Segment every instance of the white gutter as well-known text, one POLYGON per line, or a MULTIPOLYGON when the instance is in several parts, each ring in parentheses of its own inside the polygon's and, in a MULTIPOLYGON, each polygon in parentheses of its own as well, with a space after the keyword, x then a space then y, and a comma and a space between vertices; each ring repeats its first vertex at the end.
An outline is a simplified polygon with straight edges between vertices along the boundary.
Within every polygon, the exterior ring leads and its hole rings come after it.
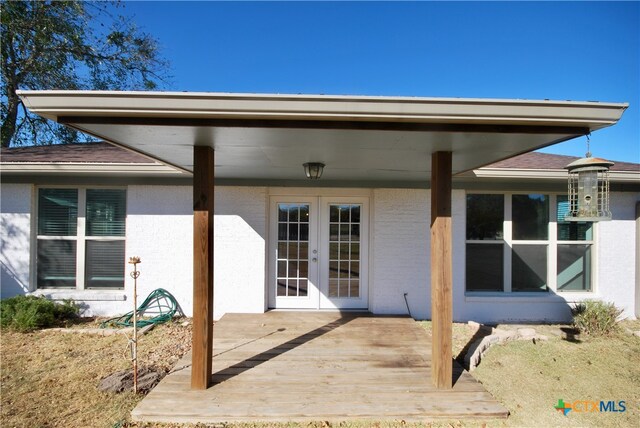
POLYGON ((36 162, 8 162, 6 163, 0 163, 0 171, 4 174, 18 175, 55 173, 56 174, 95 174, 114 175, 125 174, 166 176, 170 175, 179 176, 188 176, 189 174, 171 167, 158 163, 141 164, 123 163, 72 163, 36 162))
POLYGON ((624 103, 612 103, 534 100, 438 98, 301 95, 205 93, 110 91, 16 91, 30 111, 52 120, 65 116, 103 117, 188 118, 219 118, 352 121, 387 121, 392 122, 536 125, 588 127, 591 131, 617 123, 628 104, 624 103))
MULTIPOLYGON (((504 168, 482 168, 461 174, 455 175, 460 178, 469 177, 477 178, 498 179, 531 180, 547 180, 551 181, 562 180, 567 180, 567 171, 563 169, 526 169, 504 168)), ((640 171, 609 171, 610 180, 614 182, 633 182, 640 183, 640 171)))

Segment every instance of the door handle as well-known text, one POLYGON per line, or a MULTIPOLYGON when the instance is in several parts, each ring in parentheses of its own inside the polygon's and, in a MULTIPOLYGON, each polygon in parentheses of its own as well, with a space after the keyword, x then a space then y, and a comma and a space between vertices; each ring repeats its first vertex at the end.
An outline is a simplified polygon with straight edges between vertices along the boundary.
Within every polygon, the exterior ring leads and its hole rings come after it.
POLYGON ((312 257, 312 262, 317 262, 317 258, 315 256, 313 259, 312 257))

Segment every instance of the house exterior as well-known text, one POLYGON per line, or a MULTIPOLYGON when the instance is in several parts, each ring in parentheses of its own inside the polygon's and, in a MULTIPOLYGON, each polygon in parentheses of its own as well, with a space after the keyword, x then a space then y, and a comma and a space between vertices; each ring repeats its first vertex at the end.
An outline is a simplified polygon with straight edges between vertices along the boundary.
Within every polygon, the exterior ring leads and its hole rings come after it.
POLYGON ((562 180, 543 173, 540 182, 526 180, 527 174, 473 176, 481 167, 615 125, 629 104, 594 102, 303 95, 88 91, 17 91, 26 107, 36 114, 161 162, 153 165, 111 165, 98 173, 92 168, 56 164, 54 173, 41 168, 11 180, 25 171, 3 167, 3 199, 9 200, 4 231, 3 263, 14 286, 54 296, 79 297, 88 311, 110 311, 123 304, 131 287, 122 268, 127 255, 141 256, 147 273, 144 291, 164 286, 178 294, 185 312, 193 310, 191 389, 208 389, 212 372, 213 320, 230 311, 261 312, 268 309, 307 310, 367 310, 379 314, 405 312, 432 320, 432 381, 437 388, 452 388, 452 320, 567 320, 571 300, 598 296, 622 305, 632 317, 637 285, 634 206, 638 199, 638 171, 616 173, 613 236, 598 224, 563 224, 562 180), (311 164, 326 166, 322 180, 309 181, 301 175, 301 166, 311 164), (181 286, 192 281, 191 302, 181 286), (611 256, 607 242, 624 256, 611 256))
MULTIPOLYGON (((142 258, 138 296, 143 297, 156 288, 169 289, 187 315, 193 315, 192 184, 190 175, 141 155, 106 143, 16 148, 2 151, 2 298, 31 292, 57 299, 72 298, 81 304, 85 315, 115 315, 131 310, 132 284, 126 259, 136 254, 142 258), (63 252, 71 242, 75 247, 75 258, 63 252), (98 206, 110 208, 110 215, 98 216, 98 206)), ((229 312, 262 312, 269 309, 365 309, 377 314, 407 314, 419 319, 431 319, 429 284, 429 223, 423 214, 429 210, 430 188, 385 187, 359 188, 323 187, 321 178, 314 187, 218 185, 215 203, 215 275, 214 318, 229 312), (329 252, 328 264, 313 271, 311 249, 329 252), (312 280, 326 283, 325 289, 313 289, 312 280), (309 217, 324 208, 320 218, 309 217)), ((576 158, 532 152, 454 176, 452 193, 453 265, 453 320, 460 321, 500 322, 569 321, 571 304, 584 299, 603 299, 623 309, 625 317, 637 317, 638 206, 640 199, 640 164, 616 162, 611 171, 611 221, 588 224, 567 223, 562 218, 566 203, 566 166, 576 158)))

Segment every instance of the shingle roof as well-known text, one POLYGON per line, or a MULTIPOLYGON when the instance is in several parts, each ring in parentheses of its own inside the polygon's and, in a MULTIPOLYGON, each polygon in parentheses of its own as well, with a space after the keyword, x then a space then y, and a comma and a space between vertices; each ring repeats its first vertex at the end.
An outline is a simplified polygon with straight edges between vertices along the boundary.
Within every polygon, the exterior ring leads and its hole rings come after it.
MULTIPOLYGON (((0 159, 1 163, 21 162, 50 163, 156 163, 150 158, 105 142, 92 143, 22 147, 3 149, 0 153, 0 159)), ((562 169, 579 157, 534 152, 530 152, 488 165, 483 168, 510 169, 562 169)), ((614 161, 615 165, 610 169, 614 171, 629 171, 640 172, 640 164, 614 161)))
POLYGON ((129 163, 140 164, 144 163, 148 164, 157 163, 153 159, 113 145, 105 142, 99 142, 97 143, 89 143, 39 146, 19 147, 6 149, 2 149, 0 153, 0 161, 3 163, 22 162, 45 163, 129 163))
MULTIPOLYGON (((553 154, 534 152, 530 152, 485 166, 484 168, 509 169, 540 169, 547 170, 562 169, 570 163, 580 158, 577 157, 553 154)), ((640 164, 636 163, 614 161, 614 166, 610 168, 613 171, 627 171, 640 172, 640 164)))

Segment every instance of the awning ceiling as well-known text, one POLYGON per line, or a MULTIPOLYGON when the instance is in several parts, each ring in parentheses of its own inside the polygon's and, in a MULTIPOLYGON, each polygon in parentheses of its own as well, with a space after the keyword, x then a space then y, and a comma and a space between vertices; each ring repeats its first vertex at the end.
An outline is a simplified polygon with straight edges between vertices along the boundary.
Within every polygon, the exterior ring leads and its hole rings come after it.
POLYGON ((493 162, 569 139, 617 123, 628 104, 588 102, 328 96, 194 93, 66 91, 19 91, 20 96, 31 111, 97 137, 148 155, 166 163, 188 171, 193 169, 193 145, 204 145, 216 148, 216 177, 221 179, 304 180, 302 164, 306 162, 324 162, 326 166, 322 181, 424 181, 430 177, 430 154, 436 151, 453 151, 453 173, 470 170, 493 162))

